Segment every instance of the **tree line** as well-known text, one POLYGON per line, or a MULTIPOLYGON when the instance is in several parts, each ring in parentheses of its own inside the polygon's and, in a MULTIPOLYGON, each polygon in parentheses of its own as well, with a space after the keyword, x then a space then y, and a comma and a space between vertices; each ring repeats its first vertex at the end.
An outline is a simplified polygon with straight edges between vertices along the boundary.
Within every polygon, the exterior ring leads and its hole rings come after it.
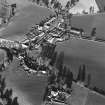
POLYGON ((103 89, 97 88, 96 86, 91 89, 105 96, 105 90, 103 89))

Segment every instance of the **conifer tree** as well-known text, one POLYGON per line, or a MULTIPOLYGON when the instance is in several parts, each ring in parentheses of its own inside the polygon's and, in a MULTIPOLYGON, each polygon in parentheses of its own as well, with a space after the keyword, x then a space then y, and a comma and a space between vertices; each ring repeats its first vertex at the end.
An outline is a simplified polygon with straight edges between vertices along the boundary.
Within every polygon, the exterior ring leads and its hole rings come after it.
POLYGON ((2 78, 1 87, 1 88, 3 92, 6 86, 5 79, 5 78, 2 78))
POLYGON ((4 97, 7 101, 10 97, 9 96, 9 90, 7 88, 4 94, 4 97))
POLYGON ((73 79, 73 73, 71 71, 68 78, 68 87, 71 88, 73 79))
POLYGON ((71 3, 72 2, 68 1, 65 7, 68 8, 69 8, 71 3))
POLYGON ((54 52, 54 53, 51 60, 50 65, 54 66, 56 62, 57 54, 57 52, 54 52))
POLYGON ((87 79, 87 86, 89 87, 91 83, 91 74, 88 74, 87 79))
POLYGON ((81 73, 82 76, 81 81, 84 82, 85 82, 86 76, 86 67, 83 63, 82 68, 82 75, 81 73))
POLYGON ((3 100, 4 94, 4 92, 6 87, 5 78, 1 78, 1 84, 0 84, 1 86, 0 91, 1 97, 3 100))
POLYGON ((77 80, 76 78, 77 82, 81 80, 81 76, 82 70, 80 65, 78 75, 77 76, 77 80))
POLYGON ((39 4, 40 0, 36 0, 36 3, 39 4))
POLYGON ((65 77, 66 77, 66 75, 67 67, 65 65, 62 70, 62 76, 65 77))
POLYGON ((12 102, 12 105, 19 105, 18 101, 18 97, 15 97, 12 102))
POLYGON ((64 61, 64 52, 61 52, 58 56, 56 62, 56 67, 58 70, 58 72, 61 76, 62 73, 64 61))
POLYGON ((57 0, 51 0, 51 5, 55 3, 54 2, 57 0))
POLYGON ((56 64, 57 69, 59 70, 63 67, 64 59, 64 52, 62 52, 58 55, 57 59, 56 64))
POLYGON ((62 6, 60 2, 59 1, 55 1, 57 2, 54 2, 54 4, 53 8, 56 9, 60 9, 62 6))
POLYGON ((48 7, 49 4, 49 0, 43 0, 43 3, 48 7))
POLYGON ((91 35, 92 37, 96 36, 96 28, 95 26, 92 30, 91 35))
POLYGON ((56 77, 56 76, 53 72, 48 78, 48 84, 51 84, 55 81, 56 77))

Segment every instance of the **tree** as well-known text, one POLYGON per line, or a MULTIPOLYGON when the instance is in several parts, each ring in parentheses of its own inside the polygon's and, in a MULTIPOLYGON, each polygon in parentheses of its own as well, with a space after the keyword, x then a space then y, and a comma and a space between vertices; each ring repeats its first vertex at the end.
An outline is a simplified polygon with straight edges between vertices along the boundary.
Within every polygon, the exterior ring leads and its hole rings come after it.
POLYGON ((80 28, 80 31, 81 37, 84 33, 84 29, 80 28))
POLYGON ((91 14, 92 12, 92 6, 90 6, 89 11, 91 14))
POLYGON ((87 87, 89 87, 91 83, 91 74, 88 74, 87 79, 87 87))
POLYGON ((43 27, 45 22, 44 21, 43 19, 39 24, 39 26, 42 26, 43 27))
POLYGON ((1 98, 5 97, 4 96, 4 91, 6 87, 5 78, 3 78, 2 77, 1 82, 0 86, 1 84, 0 90, 1 98))
POLYGON ((0 73, 0 85, 2 80, 2 75, 0 73))
POLYGON ((67 67, 65 66, 63 66, 62 73, 62 77, 65 78, 66 78, 67 72, 67 67))
POLYGON ((43 3, 48 7, 49 4, 49 0, 43 0, 43 3))
POLYGON ((16 2, 15 4, 11 4, 12 13, 11 16, 14 16, 15 14, 15 10, 17 6, 16 7, 16 2))
POLYGON ((96 36, 96 28, 95 26, 92 30, 91 35, 92 37, 96 36))
POLYGON ((77 76, 77 80, 76 78, 77 82, 81 80, 81 74, 82 70, 80 65, 78 75, 77 76))
POLYGON ((3 78, 1 82, 1 88, 3 92, 6 86, 5 79, 6 78, 3 78))
POLYGON ((69 88, 71 88, 73 79, 73 74, 74 73, 70 72, 70 75, 69 75, 67 84, 69 88))
POLYGON ((1 48, 6 51, 7 56, 8 60, 8 64, 10 61, 13 61, 13 55, 12 50, 11 50, 7 48, 1 48))
POLYGON ((10 98, 7 100, 7 104, 5 105, 12 105, 12 98, 10 98))
POLYGON ((72 83, 73 79, 73 74, 70 70, 68 67, 66 77, 66 82, 68 87, 71 88, 72 83))
POLYGON ((63 68, 64 60, 64 52, 61 52, 58 56, 56 62, 56 67, 59 71, 59 74, 61 74, 63 68))
POLYGON ((74 81, 73 80, 73 74, 68 67, 68 72, 67 76, 68 80, 74 81))
POLYGON ((7 101, 10 97, 9 96, 9 90, 7 88, 4 94, 4 97, 7 101))
POLYGON ((36 0, 36 3, 39 4, 40 0, 36 0))
POLYGON ((62 6, 60 2, 56 1, 55 3, 54 1, 54 5, 53 8, 56 9, 60 9, 62 6))
POLYGON ((72 2, 68 1, 65 7, 68 9, 70 6, 71 3, 72 2))
POLYGON ((57 0, 51 0, 51 5, 55 3, 54 2, 57 0))
POLYGON ((12 98, 13 90, 11 88, 9 91, 9 98, 12 98))
POLYGON ((78 1, 79 3, 79 0, 70 0, 72 1, 68 1, 65 7, 66 9, 70 9, 70 8, 75 6, 78 1))
POLYGON ((48 85, 45 89, 45 91, 43 97, 43 103, 46 99, 47 94, 48 96, 48 90, 49 92, 48 85))
POLYGON ((52 58, 52 54, 53 55, 55 51, 56 45, 52 44, 49 44, 49 58, 52 58))
POLYGON ((72 5, 75 6, 78 1, 79 3, 79 0, 71 0, 71 7, 72 5))
POLYGON ((19 105, 18 101, 18 97, 15 97, 12 102, 12 105, 19 105))
POLYGON ((81 76, 82 74, 81 78, 81 81, 84 82, 86 78, 86 67, 83 63, 82 67, 82 71, 81 76))
POLYGON ((51 60, 50 65, 54 66, 56 62, 57 54, 57 52, 54 52, 54 53, 51 60))
POLYGON ((48 78, 48 84, 50 84, 54 83, 54 82, 56 78, 56 77, 55 73, 52 73, 48 78))

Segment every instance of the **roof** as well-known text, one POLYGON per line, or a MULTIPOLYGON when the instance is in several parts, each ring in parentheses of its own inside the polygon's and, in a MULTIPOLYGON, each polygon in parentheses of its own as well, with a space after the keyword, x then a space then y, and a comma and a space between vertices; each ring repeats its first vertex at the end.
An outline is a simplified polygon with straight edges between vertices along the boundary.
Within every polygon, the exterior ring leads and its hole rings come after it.
POLYGON ((105 11, 105 0, 95 0, 100 11, 103 11, 101 12, 105 11))

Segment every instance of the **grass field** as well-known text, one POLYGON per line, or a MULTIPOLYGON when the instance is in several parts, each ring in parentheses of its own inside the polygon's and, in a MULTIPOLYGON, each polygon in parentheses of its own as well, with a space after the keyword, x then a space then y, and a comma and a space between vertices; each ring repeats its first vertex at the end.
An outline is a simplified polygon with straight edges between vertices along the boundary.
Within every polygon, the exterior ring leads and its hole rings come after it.
POLYGON ((74 83, 73 82, 72 89, 73 87, 73 91, 71 95, 71 100, 70 98, 71 102, 70 101, 71 105, 85 105, 87 98, 88 94, 88 90, 85 88, 81 87, 74 83))
POLYGON ((3 74, 6 78, 7 87, 10 88, 12 88, 16 97, 17 95, 19 99, 20 105, 41 105, 44 92, 45 87, 47 82, 46 83, 46 78, 44 77, 37 77, 34 75, 32 75, 28 76, 26 72, 24 72, 21 68, 17 67, 19 63, 17 60, 14 60, 14 61, 3 74))
POLYGON ((101 96, 101 95, 90 90, 77 84, 73 83, 72 87, 73 89, 73 91, 71 95, 71 99, 69 100, 71 104, 69 105, 104 105, 105 103, 105 96, 101 96))
POLYGON ((87 100, 85 105, 105 105, 105 97, 101 97, 101 96, 90 91, 88 94, 87 100))
MULTIPOLYGON (((74 77, 76 77, 78 70, 79 65, 84 64, 86 64, 87 72, 88 74, 89 72, 92 76, 92 77, 91 85, 94 86, 94 85, 100 88, 101 88, 105 89, 105 84, 103 83, 105 79, 105 44, 103 43, 94 42, 85 40, 77 39, 71 39, 58 45, 56 49, 59 52, 64 51, 65 55, 65 64, 69 66, 73 72, 74 73, 74 77)), ((13 63, 13 64, 9 66, 8 70, 5 74, 7 78, 7 82, 9 87, 13 87, 15 91, 19 91, 18 93, 25 99, 30 103, 34 103, 34 105, 40 105, 42 96, 43 90, 46 84, 46 80, 42 78, 38 78, 34 76, 29 77, 22 71, 15 71, 18 69, 17 66, 16 62, 13 63)), ((24 36, 24 35, 27 31, 28 28, 34 24, 39 22, 44 16, 48 16, 51 12, 51 11, 32 5, 25 7, 19 12, 19 14, 12 19, 11 22, 6 29, 2 31, 1 36, 3 38, 14 40, 23 40, 24 36)), ((102 27, 102 25, 104 26, 104 22, 101 21, 101 19, 96 19, 90 17, 89 19, 91 19, 89 21, 85 20, 85 21, 81 19, 83 18, 88 18, 88 16, 86 17, 82 16, 84 17, 77 17, 80 18, 80 19, 73 20, 73 25, 78 26, 78 27, 81 26, 81 27, 85 25, 86 27, 87 32, 92 29, 90 28, 97 24, 100 29, 99 23, 101 26, 103 30, 103 31, 99 34, 96 34, 101 36, 101 33, 105 32, 104 31, 104 27, 102 27), (102 22, 100 23, 101 22, 97 23, 93 21, 99 21, 98 20, 102 22), (77 22, 78 20, 78 24, 77 22)), ((103 20, 104 21, 104 17, 103 20)))
POLYGON ((78 73, 78 69, 80 65, 85 64, 87 71, 86 69, 87 74, 90 73, 92 77, 91 84, 93 86, 97 86, 97 87, 105 89, 105 84, 101 81, 104 81, 105 79, 105 63, 104 65, 105 59, 105 44, 103 43, 99 43, 86 40, 76 39, 71 39, 69 40, 59 44, 58 45, 55 50, 59 52, 64 51, 65 55, 64 62, 69 68, 70 66, 71 71, 73 71, 74 75, 74 77, 75 79, 78 73))
POLYGON ((37 6, 31 4, 31 5, 25 7, 21 9, 22 10, 18 12, 18 15, 13 18, 12 18, 10 23, 6 29, 2 31, 1 37, 3 38, 20 41, 24 39, 25 36, 24 36, 27 31, 28 31, 31 26, 36 24, 38 23, 47 16, 49 16, 52 12, 50 10, 43 8, 41 8, 37 6))
MULTIPOLYGON (((23 105, 41 105, 44 91, 46 84, 46 78, 36 77, 35 75, 31 75, 30 77, 21 69, 17 67, 18 65, 18 61, 14 61, 8 68, 7 70, 4 74, 5 77, 6 75, 6 81, 9 88, 13 88, 14 92, 16 96, 19 96, 19 102, 23 105)), ((43 8, 39 8, 39 7, 34 5, 30 5, 25 7, 20 10, 18 15, 13 18, 8 26, 2 31, 0 36, 3 38, 7 39, 20 41, 24 39, 24 33, 26 33, 28 29, 29 28, 33 25, 37 23, 44 17, 44 18, 50 14, 52 12, 48 10, 43 8)), ((5 53, 3 50, 0 50, 0 61, 2 64, 5 53)))
POLYGON ((96 27, 96 35, 97 39, 100 39, 105 40, 105 28, 104 30, 105 24, 105 13, 100 13, 102 14, 92 15, 88 15, 78 16, 74 16, 72 19, 72 26, 75 27, 79 28, 83 28, 84 30, 88 35, 89 37, 92 30, 92 28, 96 27))

